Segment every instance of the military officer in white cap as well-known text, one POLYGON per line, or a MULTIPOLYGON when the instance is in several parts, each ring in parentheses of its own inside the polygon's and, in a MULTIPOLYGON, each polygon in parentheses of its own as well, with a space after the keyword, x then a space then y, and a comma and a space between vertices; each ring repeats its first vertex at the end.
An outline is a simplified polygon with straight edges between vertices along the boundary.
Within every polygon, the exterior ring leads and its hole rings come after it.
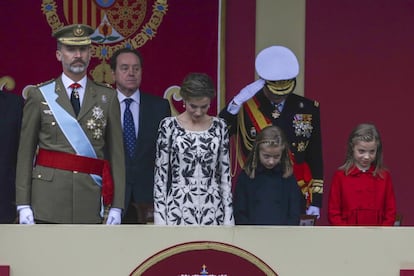
POLYGON ((63 26, 52 34, 57 40, 56 58, 62 65, 62 73, 55 79, 30 88, 27 93, 27 98, 24 108, 17 163, 16 190, 16 201, 20 224, 46 223, 83 224, 94 224, 103 222, 107 224, 121 224, 121 212, 124 207, 125 177, 123 142, 118 98, 115 90, 104 85, 96 83, 87 77, 87 70, 91 57, 91 36, 94 31, 90 26, 79 24, 63 26), (106 221, 104 221, 104 210, 109 210, 106 221))
POLYGON ((291 156, 294 166, 294 172, 304 197, 302 209, 304 214, 320 216, 323 188, 323 166, 321 144, 320 116, 319 103, 293 93, 296 85, 296 78, 299 72, 299 63, 293 52, 286 47, 277 45, 266 48, 257 55, 255 65, 259 79, 243 88, 221 112, 219 116, 227 120, 230 135, 235 134, 236 140, 236 157, 241 167, 243 167, 245 158, 251 149, 257 134, 265 127, 269 125, 275 125, 281 127, 290 141, 291 156))

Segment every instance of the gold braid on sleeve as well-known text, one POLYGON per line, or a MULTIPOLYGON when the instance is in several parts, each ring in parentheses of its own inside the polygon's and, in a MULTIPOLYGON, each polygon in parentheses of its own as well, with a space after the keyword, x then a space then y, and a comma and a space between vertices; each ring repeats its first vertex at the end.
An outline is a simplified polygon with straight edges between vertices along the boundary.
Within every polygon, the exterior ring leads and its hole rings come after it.
POLYGON ((314 179, 313 182, 312 189, 312 193, 321 194, 323 194, 323 180, 319 179, 314 179))
POLYGON ((240 165, 240 169, 244 167, 244 161, 243 155, 241 151, 240 139, 242 139, 242 141, 245 147, 248 151, 251 151, 253 147, 254 139, 249 136, 246 128, 243 108, 241 108, 238 114, 237 121, 237 129, 235 137, 235 154, 234 163, 232 167, 233 168, 231 174, 232 178, 233 177, 237 174, 238 165, 240 165))

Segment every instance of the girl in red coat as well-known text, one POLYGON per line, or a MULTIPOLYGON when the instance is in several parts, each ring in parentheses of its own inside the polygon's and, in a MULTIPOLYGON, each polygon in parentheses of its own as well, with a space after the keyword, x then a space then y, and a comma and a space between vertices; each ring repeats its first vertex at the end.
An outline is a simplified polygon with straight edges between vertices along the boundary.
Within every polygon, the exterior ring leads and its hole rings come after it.
POLYGON ((395 199, 391 177, 389 171, 383 167, 383 158, 381 138, 378 131, 374 125, 370 124, 359 124, 352 132, 349 138, 346 159, 345 163, 335 172, 331 185, 328 208, 328 218, 330 223, 335 226, 345 226, 349 225, 358 226, 393 226, 396 215, 396 206, 395 199))

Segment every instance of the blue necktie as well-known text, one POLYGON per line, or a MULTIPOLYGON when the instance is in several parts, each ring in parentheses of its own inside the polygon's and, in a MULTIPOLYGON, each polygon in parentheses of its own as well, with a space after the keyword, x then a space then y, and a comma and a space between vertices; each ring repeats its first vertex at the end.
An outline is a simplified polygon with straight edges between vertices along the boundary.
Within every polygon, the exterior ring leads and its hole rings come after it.
POLYGON ((130 105, 134 100, 130 98, 126 98, 124 101, 126 106, 125 109, 124 113, 123 130, 124 142, 126 149, 126 153, 130 156, 128 157, 132 157, 134 153, 136 141, 135 126, 133 118, 132 113, 130 110, 130 105))

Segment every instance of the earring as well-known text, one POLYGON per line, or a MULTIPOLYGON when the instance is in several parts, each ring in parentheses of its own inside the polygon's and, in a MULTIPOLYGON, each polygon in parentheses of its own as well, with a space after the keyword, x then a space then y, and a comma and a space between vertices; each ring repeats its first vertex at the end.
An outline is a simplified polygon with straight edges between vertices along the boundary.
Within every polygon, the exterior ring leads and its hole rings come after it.
POLYGON ((183 102, 183 108, 186 108, 186 105, 184 101, 183 102))

